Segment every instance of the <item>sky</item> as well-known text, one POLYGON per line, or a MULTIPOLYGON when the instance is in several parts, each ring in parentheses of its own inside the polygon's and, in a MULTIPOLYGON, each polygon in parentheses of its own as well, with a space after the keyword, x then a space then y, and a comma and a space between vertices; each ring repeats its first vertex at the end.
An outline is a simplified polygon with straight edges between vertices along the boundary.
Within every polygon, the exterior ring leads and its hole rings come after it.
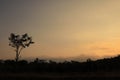
POLYGON ((119 6, 120 0, 0 0, 0 59, 14 59, 15 57, 15 53, 14 48, 8 46, 9 42, 8 38, 10 35, 10 33, 20 34, 21 35, 25 33, 29 33, 27 34, 33 37, 32 38, 35 43, 36 44, 33 44, 29 47, 24 49, 21 53, 21 58, 37 58, 35 57, 46 58, 48 57, 53 58, 62 58, 69 59, 67 58, 73 59, 71 58, 84 59, 89 58, 96 59, 115 56, 119 55, 120 51, 120 4, 119 6))

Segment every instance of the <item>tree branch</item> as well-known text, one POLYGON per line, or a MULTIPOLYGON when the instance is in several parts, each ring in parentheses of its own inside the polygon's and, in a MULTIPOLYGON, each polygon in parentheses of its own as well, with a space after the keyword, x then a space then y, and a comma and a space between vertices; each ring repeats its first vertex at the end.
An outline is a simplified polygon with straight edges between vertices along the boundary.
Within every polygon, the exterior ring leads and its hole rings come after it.
POLYGON ((23 48, 24 47, 21 47, 18 53, 18 57, 19 56, 23 48))

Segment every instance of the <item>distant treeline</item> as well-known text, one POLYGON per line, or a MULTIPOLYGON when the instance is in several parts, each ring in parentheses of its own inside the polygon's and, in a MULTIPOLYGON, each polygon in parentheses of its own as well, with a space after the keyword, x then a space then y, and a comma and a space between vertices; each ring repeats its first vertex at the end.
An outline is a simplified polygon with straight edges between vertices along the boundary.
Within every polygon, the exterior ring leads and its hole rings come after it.
POLYGON ((36 59, 32 62, 28 62, 25 60, 21 60, 17 62, 13 60, 4 60, 6 61, 0 60, 0 70, 1 74, 3 72, 13 72, 13 73, 17 72, 15 73, 20 72, 35 72, 39 73, 46 72, 57 72, 61 73, 66 72, 83 72, 81 73, 86 72, 113 72, 115 71, 120 72, 120 56, 116 56, 118 57, 111 58, 107 58, 99 60, 93 61, 90 59, 89 59, 85 62, 71 61, 57 62, 53 61, 39 60, 38 58, 36 59))

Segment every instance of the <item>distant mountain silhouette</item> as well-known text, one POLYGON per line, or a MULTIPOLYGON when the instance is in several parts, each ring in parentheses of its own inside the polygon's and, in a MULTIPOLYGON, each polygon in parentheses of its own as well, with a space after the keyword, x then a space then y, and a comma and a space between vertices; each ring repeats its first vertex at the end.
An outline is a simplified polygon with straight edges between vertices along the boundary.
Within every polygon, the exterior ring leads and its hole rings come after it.
MULTIPOLYGON (((80 62, 84 62, 89 58, 93 59, 91 60, 96 60, 100 58, 101 57, 99 57, 96 55, 97 56, 93 55, 95 56, 90 55, 86 55, 82 54, 81 55, 72 57, 54 57, 46 56, 42 56, 38 57, 39 59, 48 60, 46 61, 52 60, 58 62, 71 61, 72 60, 80 62)), ((28 58, 23 58, 29 61, 32 61, 36 58, 30 57, 28 58)), ((105 55, 105 57, 106 57, 106 56, 105 55)), ((109 55, 109 57, 110 57, 110 56, 109 55)))

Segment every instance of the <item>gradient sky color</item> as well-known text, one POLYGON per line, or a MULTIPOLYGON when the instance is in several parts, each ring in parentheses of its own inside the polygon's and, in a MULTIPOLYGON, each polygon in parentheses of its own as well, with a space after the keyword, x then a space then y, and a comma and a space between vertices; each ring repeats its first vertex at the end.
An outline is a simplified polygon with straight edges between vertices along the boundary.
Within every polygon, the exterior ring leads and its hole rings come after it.
POLYGON ((101 58, 105 57, 118 55, 120 52, 120 4, 119 6, 120 0, 0 0, 0 59, 12 59, 15 57, 15 53, 13 48, 9 46, 8 45, 8 38, 10 34, 11 33, 22 34, 27 33, 32 36, 35 43, 28 48, 24 49, 21 54, 21 58, 40 57, 50 57, 59 58, 80 57, 97 58, 101 58))

